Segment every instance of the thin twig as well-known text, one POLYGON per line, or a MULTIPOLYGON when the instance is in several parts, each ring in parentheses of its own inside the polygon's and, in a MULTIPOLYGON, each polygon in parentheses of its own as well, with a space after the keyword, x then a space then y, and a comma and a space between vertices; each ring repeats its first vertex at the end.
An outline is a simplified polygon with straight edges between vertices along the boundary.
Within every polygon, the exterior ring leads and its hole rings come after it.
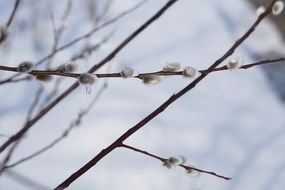
MULTIPOLYGON (((186 170, 193 170, 197 171, 201 173, 205 173, 211 175, 227 180, 229 180, 232 178, 224 176, 216 173, 214 172, 209 171, 200 169, 192 166, 188 166, 183 164, 178 165, 186 170)), ((135 147, 124 144, 121 144, 120 148, 121 147, 122 147, 138 152, 151 157, 161 161, 161 162, 165 162, 167 159, 153 154, 143 150, 136 148, 135 147)))
MULTIPOLYGON (((52 75, 64 77, 74 78, 78 78, 82 73, 65 73, 58 70, 32 70, 29 74, 36 76, 43 76, 52 75)), ((133 78, 137 78, 142 79, 146 76, 154 75, 163 76, 183 75, 183 71, 178 71, 170 72, 161 70, 159 71, 153 72, 141 73, 137 75, 132 77, 133 78)), ((276 59, 268 59, 244 65, 237 69, 248 69, 255 66, 262 65, 270 64, 278 62, 282 62, 285 61, 285 58, 280 58, 276 59)), ((120 71, 116 73, 103 73, 93 74, 95 75, 99 78, 121 78, 123 77, 120 71)), ((206 74, 219 71, 229 70, 227 66, 222 66, 210 70, 206 69, 207 70, 200 70, 199 72, 206 74)), ((14 67, 0 66, 0 70, 8 71, 17 72, 17 67, 14 67)))
MULTIPOLYGON (((63 33, 66 28, 65 24, 66 20, 67 20, 72 8, 72 1, 70 0, 68 0, 66 3, 65 9, 61 17, 59 26, 57 27, 56 28, 55 24, 52 14, 51 17, 53 29, 54 41, 52 47, 52 51, 50 52, 56 52, 57 50, 60 39, 62 37, 63 33)), ((54 56, 50 58, 47 63, 46 66, 47 69, 50 69, 54 56)))
MULTIPOLYGON (((104 157, 122 144, 123 142, 146 124, 157 116, 167 108, 171 104, 181 97, 190 90, 194 88, 198 83, 208 75, 206 71, 206 73, 202 73, 202 75, 196 79, 187 86, 177 93, 173 95, 166 101, 160 106, 142 120, 134 126, 127 131, 111 144, 100 152, 82 167, 76 171, 55 188, 55 190, 61 190, 67 187, 76 180, 82 175, 95 165, 104 157)), ((268 7, 264 13, 260 15, 254 23, 244 35, 239 39, 234 44, 226 53, 212 64, 207 70, 209 71, 214 69, 221 63, 226 59, 233 54, 237 47, 244 42, 247 38, 255 29, 262 20, 266 17, 271 14, 272 7, 276 0, 273 0, 269 7, 268 7)), ((174 0, 167 3, 174 3, 174 0)))
MULTIPOLYGON (((129 43, 137 36, 156 20, 169 8, 178 0, 170 0, 155 14, 141 26, 123 41, 106 57, 100 62, 92 67, 88 72, 91 73, 95 72, 97 70, 111 60, 129 43)), ((23 135, 39 120, 47 113, 53 108, 68 95, 79 86, 79 85, 78 81, 72 85, 57 98, 53 101, 37 114, 34 118, 29 121, 25 127, 20 130, 0 146, 0 153, 4 151, 9 145, 18 139, 23 135)))
POLYGON ((68 128, 64 130, 62 134, 57 138, 54 140, 49 144, 37 151, 31 154, 30 155, 18 160, 11 164, 5 166, 4 164, 3 169, 4 170, 9 169, 13 167, 15 167, 38 156, 43 153, 52 148, 68 136, 72 129, 76 128, 75 127, 80 125, 82 120, 84 116, 86 116, 89 112, 94 106, 101 96, 104 91, 107 87, 107 84, 106 81, 96 94, 95 96, 88 106, 77 115, 77 117, 74 122, 71 123, 68 128))

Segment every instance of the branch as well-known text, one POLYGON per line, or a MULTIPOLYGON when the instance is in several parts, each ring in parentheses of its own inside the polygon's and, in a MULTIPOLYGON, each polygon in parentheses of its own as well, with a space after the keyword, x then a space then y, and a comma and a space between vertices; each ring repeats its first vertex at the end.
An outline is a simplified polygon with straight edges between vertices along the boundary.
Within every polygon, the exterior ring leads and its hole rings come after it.
POLYGON ((10 16, 6 24, 6 25, 8 28, 11 24, 15 16, 15 15, 20 3, 20 0, 16 0, 12 11, 10 16))
MULTIPOLYGON (((100 152, 92 159, 79 169, 71 175, 55 188, 55 190, 61 190, 67 187, 76 180, 82 175, 95 165, 104 157, 118 147, 120 147, 123 142, 146 124, 153 119, 167 108, 171 104, 187 92, 193 88, 204 78, 209 74, 206 72, 199 77, 183 89, 177 93, 173 95, 166 101, 160 106, 142 120, 134 126, 127 131, 111 144, 100 152)), ((234 44, 226 53, 212 64, 207 70, 208 71, 215 69, 217 66, 234 53, 235 49, 253 32, 258 24, 266 17, 270 15, 273 5, 277 0, 273 0, 269 7, 268 7, 264 13, 260 15, 254 23, 244 35, 239 39, 234 44)), ((174 3, 174 0, 167 3, 174 3)))
MULTIPOLYGON (((219 178, 221 178, 226 180, 230 180, 232 178, 227 177, 217 174, 214 172, 204 170, 200 169, 190 166, 185 165, 183 164, 178 165, 188 171, 190 170, 194 170, 200 172, 200 173, 204 173, 215 176, 219 178)), ((121 144, 121 147, 129 149, 140 153, 151 157, 156 159, 159 160, 164 163, 167 159, 147 152, 148 151, 141 150, 137 148, 124 144, 121 144)))
MULTIPOLYGON (((129 43, 138 35, 149 26, 156 20, 169 8, 178 0, 171 0, 167 2, 165 6, 164 6, 155 14, 140 27, 135 31, 114 49, 109 55, 96 65, 95 65, 87 72, 91 73, 95 72, 97 70, 115 57, 117 53, 118 53, 129 43)), ((72 85, 57 98, 48 105, 32 119, 25 125, 25 127, 20 130, 0 146, 0 153, 2 152, 12 143, 23 136, 32 126, 61 101, 74 90, 79 86, 79 82, 77 82, 72 85)))
POLYGON ((10 25, 11 25, 12 22, 14 17, 15 17, 16 12, 18 9, 20 2, 20 0, 16 0, 12 11, 5 26, 1 26, 0 37, 0 44, 6 40, 8 36, 9 32, 9 30, 8 30, 10 25))
MULTIPOLYGON (((51 75, 64 77, 73 78, 77 78, 83 73, 71 73, 63 72, 59 70, 32 70, 32 71, 28 73, 34 76, 47 76, 51 75)), ((155 75, 162 76, 172 76, 174 75, 179 76, 183 75, 183 71, 176 71, 170 72, 161 70, 159 71, 153 72, 141 73, 137 75, 132 77, 133 78, 143 79, 146 76, 151 76, 155 75)), ((270 64, 278 62, 282 62, 285 61, 285 58, 278 58, 276 59, 268 59, 248 64, 243 65, 239 68, 237 69, 248 69, 255 66, 270 64)), ((93 74, 95 75, 99 78, 121 78, 123 77, 120 71, 116 73, 105 73, 93 74)), ((198 71, 201 73, 208 74, 214 72, 220 71, 229 70, 227 66, 222 66, 210 70, 208 69, 198 71)), ((0 70, 6 71, 17 72, 17 67, 13 67, 3 66, 0 65, 0 70)))

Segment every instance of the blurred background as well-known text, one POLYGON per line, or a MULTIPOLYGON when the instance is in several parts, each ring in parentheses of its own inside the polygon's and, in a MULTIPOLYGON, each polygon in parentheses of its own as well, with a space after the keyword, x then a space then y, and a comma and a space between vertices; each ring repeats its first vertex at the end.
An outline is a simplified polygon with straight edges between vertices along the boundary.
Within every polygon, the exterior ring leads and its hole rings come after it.
MULTIPOLYGON (((233 178, 229 181, 204 174, 195 177, 187 175, 183 169, 178 168, 174 171, 169 171, 157 160, 124 148, 117 149, 103 159, 95 166, 72 184, 68 189, 105 189, 124 190, 128 189, 147 190, 171 190, 175 189, 188 190, 209 189, 218 190, 260 190, 264 189, 281 190, 285 185, 285 132, 285 74, 284 62, 242 70, 217 72, 211 74, 191 91, 173 104, 165 111, 128 139, 125 143, 166 158, 180 154, 186 158, 188 164, 233 178)), ((113 78, 107 80, 101 79, 92 87, 80 86, 31 128, 18 144, 5 165, 11 165, 60 139, 53 147, 33 158, 4 171, 0 177, 0 189, 6 190, 51 189, 55 187, 91 159, 98 153, 169 98, 173 94, 183 88, 192 81, 178 76, 163 78, 160 84, 149 86, 136 79, 113 78)), ((9 29, 9 36, 0 46, 0 65, 15 67, 23 61, 29 60, 36 63, 56 49, 125 13, 127 14, 92 34, 74 45, 59 52, 38 66, 39 69, 54 69, 72 61, 77 64, 77 72, 85 72, 111 52, 114 48, 165 4, 167 0, 148 1, 136 7, 141 2, 136 0, 114 0, 50 1, 23 0, 9 29)), ((256 8, 262 5, 268 5, 270 1, 249 0, 210 0, 196 1, 179 0, 174 6, 130 43, 111 61, 96 73, 119 72, 126 66, 134 68, 138 72, 149 72, 161 70, 165 63, 178 62, 182 65, 204 70, 225 53, 234 42, 249 28, 256 18, 256 8)), ((0 84, 0 140, 1 144, 20 129, 28 119, 36 115, 39 111, 76 81, 76 79, 55 77, 49 82, 43 82, 21 75, 24 81, 0 84)), ((284 22, 285 16, 284 12, 280 15, 265 19, 251 36, 237 50, 231 58, 242 56, 247 64, 269 58, 285 57, 284 38, 284 22)), ((6 23, 15 1, 1 0, 0 5, 0 26, 6 23)), ((0 82, 15 74, 0 70, 0 82)), ((12 150, 7 148, 0 156, 2 164, 12 150)))

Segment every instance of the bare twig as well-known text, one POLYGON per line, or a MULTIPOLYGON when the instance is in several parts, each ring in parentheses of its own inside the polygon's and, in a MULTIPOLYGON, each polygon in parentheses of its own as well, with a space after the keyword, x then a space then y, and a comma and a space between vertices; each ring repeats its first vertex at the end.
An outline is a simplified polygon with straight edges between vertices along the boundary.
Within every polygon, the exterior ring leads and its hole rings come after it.
POLYGON ((19 6, 20 2, 20 0, 16 0, 12 11, 9 17, 5 27, 6 27, 5 29, 5 33, 3 30, 3 35, 0 35, 0 44, 6 40, 8 36, 8 29, 12 22, 15 16, 19 6))
MULTIPOLYGON (((61 17, 59 26, 57 27, 56 28, 55 24, 52 14, 51 17, 53 29, 54 40, 51 53, 52 52, 56 52, 60 39, 61 38, 66 27, 66 23, 69 15, 72 8, 72 1, 70 0, 68 0, 66 4, 65 9, 61 17)), ((47 69, 50 69, 52 62, 54 56, 50 58, 47 63, 46 66, 47 69)))
MULTIPOLYGON (((29 76, 24 76, 26 77, 16 78, 12 78, 8 80, 6 80, 0 81, 0 85, 5 84, 12 83, 16 83, 30 80, 32 78, 29 76)), ((16 74, 18 76, 21 74, 16 74)))
MULTIPOLYGON (((204 170, 190 166, 184 165, 185 164, 180 164, 179 166, 187 170, 193 170, 197 171, 201 173, 204 173, 227 180, 230 180, 231 178, 223 176, 224 175, 220 175, 214 172, 209 171, 205 170, 204 170)), ((156 159, 162 161, 160 162, 165 162, 167 159, 150 153, 146 151, 136 148, 135 147, 124 144, 121 144, 121 148, 122 147, 138 152, 148 156, 156 159)))
MULTIPOLYGON (((194 88, 198 83, 208 75, 208 72, 206 72, 192 82, 187 86, 177 93, 173 95, 166 101, 160 106, 138 123, 127 131, 111 144, 100 152, 92 159, 79 169, 76 171, 60 184, 54 190, 61 190, 67 187, 76 180, 82 175, 95 165, 104 157, 118 147, 128 138, 150 121, 162 112, 171 104, 181 97, 190 90, 194 88)), ((263 14, 261 14, 249 29, 241 38, 236 41, 232 47, 222 56, 211 65, 207 70, 208 71, 215 69, 216 67, 226 59, 233 54, 237 47, 245 41, 248 37, 255 29, 264 18, 271 14, 272 7, 277 0, 273 0, 269 6, 263 14)), ((167 2, 169 3, 173 2, 174 4, 175 0, 167 2)))
MULTIPOLYGON (((92 67, 88 72, 91 73, 95 72, 98 69, 114 58, 122 49, 138 35, 157 19, 169 8, 178 0, 170 0, 155 14, 141 26, 123 41, 106 57, 100 62, 92 67)), ((25 127, 20 130, 0 146, 0 153, 4 151, 9 145, 18 139, 23 135, 40 119, 69 94, 78 87, 79 83, 77 82, 76 82, 65 91, 57 98, 48 105, 32 119, 25 125, 25 127)))

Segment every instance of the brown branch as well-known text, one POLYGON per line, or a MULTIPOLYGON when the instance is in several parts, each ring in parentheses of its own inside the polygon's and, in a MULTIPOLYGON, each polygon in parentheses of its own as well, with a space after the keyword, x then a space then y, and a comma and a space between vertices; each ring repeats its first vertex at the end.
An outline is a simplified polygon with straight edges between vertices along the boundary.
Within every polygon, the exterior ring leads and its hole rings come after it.
MULTIPOLYGON (((178 165, 186 170, 193 170, 197 171, 201 173, 204 173, 215 176, 219 178, 225 179, 226 180, 230 180, 231 178, 223 176, 224 175, 217 174, 217 173, 205 170, 204 170, 190 166, 185 165, 183 164, 178 165)), ((135 147, 124 144, 120 144, 122 145, 119 147, 123 147, 140 153, 151 157, 161 161, 161 162, 165 162, 167 159, 150 153, 146 151, 136 148, 135 147)))
POLYGON ((167 159, 161 157, 150 153, 146 151, 142 150, 139 149, 132 146, 127 145, 122 143, 120 146, 121 147, 122 147, 133 150, 134 151, 138 152, 153 158, 160 160, 162 162, 166 161, 167 159))
MULTIPOLYGON (((64 77, 74 78, 78 78, 82 73, 65 73, 58 70, 32 70, 29 74, 36 76, 41 76, 52 75, 64 77)), ((142 73, 141 73, 131 78, 137 78, 142 79, 146 76, 154 75, 163 76, 183 75, 183 71, 179 71, 169 72, 161 70, 161 71, 142 73)), ((278 58, 276 59, 268 59, 248 64, 243 65, 239 68, 237 69, 248 69, 255 66, 270 64, 278 62, 282 62, 285 61, 285 58, 278 58)), ((121 72, 116 72, 118 73, 105 73, 93 74, 95 75, 99 78, 122 78, 122 76, 121 72)), ((227 66, 223 66, 208 70, 210 69, 203 70, 198 71, 205 74, 208 74, 214 72, 228 70, 227 66)), ((16 67, 14 67, 0 66, 0 70, 7 71, 18 72, 16 67)))
MULTIPOLYGON (((142 120, 134 126, 127 131, 111 144, 100 152, 92 159, 79 169, 71 175, 55 188, 55 190, 61 190, 67 187, 76 180, 82 175, 95 165, 104 157, 118 147, 128 138, 150 121, 162 112, 171 104, 187 92, 193 88, 204 78, 209 74, 206 72, 196 79, 183 89, 177 93, 173 95, 166 101, 160 106, 142 120)), ((207 70, 209 71, 215 69, 217 66, 234 53, 235 49, 254 31, 256 27, 266 16, 270 15, 273 5, 277 0, 273 0, 269 7, 268 7, 264 13, 260 15, 254 23, 244 35, 239 39, 234 44, 226 53, 212 64, 207 70)), ((174 0, 167 3, 174 3, 174 0)))
MULTIPOLYGON (((164 6, 155 14, 141 26, 128 37, 113 50, 109 55, 96 65, 95 65, 87 72, 91 73, 95 72, 98 69, 114 58, 116 55, 118 53, 130 42, 139 34, 151 24, 156 20, 170 7, 178 0, 171 0, 167 2, 165 6, 164 6)), ((0 153, 4 151, 9 145, 18 139, 23 135, 40 119, 69 94, 78 87, 79 83, 77 82, 76 82, 65 91, 57 98, 48 105, 32 119, 20 130, 0 146, 0 153)))

